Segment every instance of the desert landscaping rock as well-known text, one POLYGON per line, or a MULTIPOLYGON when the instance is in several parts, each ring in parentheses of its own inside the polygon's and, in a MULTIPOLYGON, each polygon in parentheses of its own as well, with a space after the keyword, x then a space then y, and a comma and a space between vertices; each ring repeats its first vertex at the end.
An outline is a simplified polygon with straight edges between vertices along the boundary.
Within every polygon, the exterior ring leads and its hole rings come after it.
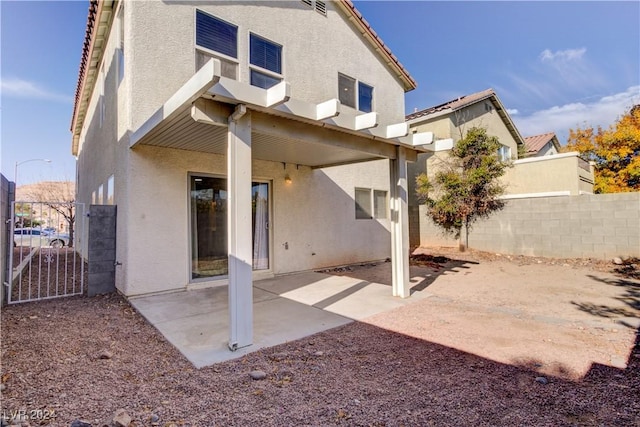
POLYGON ((254 370, 249 373, 249 376, 254 380, 262 380, 266 378, 268 376, 267 375, 264 371, 258 370, 254 370))
POLYGON ((546 377, 540 376, 538 377, 536 377, 535 380, 537 382, 544 385, 548 384, 548 379, 546 377))
POLYGON ((113 417, 112 423, 114 427, 127 427, 131 424, 132 420, 131 416, 123 409, 118 409, 115 413, 113 417))
POLYGON ((113 355, 110 351, 106 350, 104 351, 102 351, 99 355, 99 359, 106 360, 110 359, 114 356, 113 355))
POLYGON ((91 427, 93 426, 89 423, 81 420, 74 420, 70 425, 70 427, 91 427))
POLYGON ((624 263, 624 261, 619 257, 614 257, 612 260, 613 264, 618 265, 623 265, 624 263))
MULTIPOLYGON (((151 425, 152 413, 159 416, 158 425, 182 427, 224 425, 253 426, 299 425, 518 426, 602 425, 613 426, 636 426, 640 417, 640 349, 635 326, 628 326, 628 319, 640 320, 633 294, 640 286, 640 281, 615 274, 611 260, 557 260, 467 252, 429 250, 423 266, 412 264, 412 279, 424 280, 422 291, 432 296, 400 308, 299 340, 268 348, 210 367, 196 369, 117 293, 97 298, 75 297, 2 307, 0 350, 2 358, 1 382, 8 386, 2 394, 1 409, 55 407, 56 417, 51 426, 68 426, 80 417, 102 427, 96 420, 112 420, 115 408, 125 408, 135 427, 151 425), (87 363, 107 348, 118 348, 117 355, 106 363, 87 363), (255 366, 268 373, 267 380, 253 382, 247 375, 255 366), (625 368, 612 366, 615 357, 627 363, 625 368), (544 375, 548 386, 534 381, 544 375)), ((378 263, 339 273, 389 285, 390 264, 378 263)))

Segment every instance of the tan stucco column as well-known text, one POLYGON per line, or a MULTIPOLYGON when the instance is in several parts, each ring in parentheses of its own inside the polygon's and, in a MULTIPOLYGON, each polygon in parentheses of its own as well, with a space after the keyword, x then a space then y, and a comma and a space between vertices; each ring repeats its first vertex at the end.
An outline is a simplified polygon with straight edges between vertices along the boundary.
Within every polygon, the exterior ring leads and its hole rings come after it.
POLYGON ((228 236, 229 306, 230 323, 229 336, 229 348, 233 350, 253 344, 253 310, 252 277, 252 248, 251 169, 251 115, 241 103, 229 119, 227 158, 228 196, 228 236))
POLYGON ((397 145, 396 150, 396 159, 390 160, 390 199, 392 266, 392 286, 393 296, 398 296, 402 298, 410 297, 409 248, 408 204, 407 165, 407 155, 406 148, 397 145))

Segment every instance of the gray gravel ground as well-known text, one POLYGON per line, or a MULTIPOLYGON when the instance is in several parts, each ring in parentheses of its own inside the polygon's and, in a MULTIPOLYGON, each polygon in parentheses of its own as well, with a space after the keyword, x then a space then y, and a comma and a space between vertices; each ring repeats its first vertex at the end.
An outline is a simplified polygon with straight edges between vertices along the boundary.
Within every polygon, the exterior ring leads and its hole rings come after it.
MULTIPOLYGON (((25 424, 67 426, 78 418, 99 427, 122 408, 133 418, 131 426, 203 426, 226 425, 323 426, 340 425, 367 426, 558 426, 569 425, 640 426, 640 341, 636 343, 624 370, 595 363, 582 379, 571 380, 556 376, 541 377, 535 366, 505 364, 464 351, 363 323, 354 323, 287 344, 265 349, 236 360, 197 370, 123 299, 116 294, 91 298, 76 297, 3 307, 1 322, 1 352, 2 412, 7 415, 23 410, 39 416, 25 424), (254 381, 248 374, 256 369, 265 372, 266 378, 254 381)), ((640 286, 631 289, 640 300, 640 286)))

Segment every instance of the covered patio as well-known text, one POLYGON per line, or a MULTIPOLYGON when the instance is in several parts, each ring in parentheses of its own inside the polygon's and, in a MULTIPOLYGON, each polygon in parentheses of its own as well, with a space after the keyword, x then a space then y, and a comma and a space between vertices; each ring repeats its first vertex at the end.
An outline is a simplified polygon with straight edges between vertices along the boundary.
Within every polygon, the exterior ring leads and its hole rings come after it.
MULTIPOLYGON (((227 348, 235 352, 247 346, 271 345, 254 338, 254 324, 258 335, 268 320, 260 310, 262 306, 285 303, 270 295, 278 295, 258 286, 254 293, 252 263, 252 228, 251 209, 252 161, 259 160, 304 166, 312 169, 384 159, 389 160, 389 208, 391 242, 392 286, 386 289, 386 297, 410 297, 407 192, 407 161, 415 161, 419 152, 449 149, 451 141, 434 141, 432 132, 410 134, 407 123, 379 125, 377 112, 366 113, 343 111, 337 98, 314 104, 290 97, 290 85, 285 80, 266 90, 222 76, 220 60, 211 59, 158 110, 131 135, 130 148, 145 146, 171 148, 226 156, 228 235, 228 288, 201 291, 212 297, 202 297, 186 310, 200 310, 199 303, 215 308, 224 298, 228 298, 228 315, 202 322, 203 334, 228 330, 227 348)), ((337 325, 346 320, 330 316, 326 325, 337 325)), ((289 306, 282 311, 289 319, 296 308, 289 306)), ((316 331, 312 329, 303 331, 307 335, 316 331)))
POLYGON ((426 291, 413 292, 410 300, 392 297, 388 285, 369 282, 345 276, 337 276, 315 272, 305 272, 253 282, 253 315, 255 324, 253 345, 232 352, 227 348, 229 323, 228 286, 224 286, 131 298, 130 303, 152 324, 197 368, 241 357, 251 352, 298 339, 415 302, 428 296, 426 291))

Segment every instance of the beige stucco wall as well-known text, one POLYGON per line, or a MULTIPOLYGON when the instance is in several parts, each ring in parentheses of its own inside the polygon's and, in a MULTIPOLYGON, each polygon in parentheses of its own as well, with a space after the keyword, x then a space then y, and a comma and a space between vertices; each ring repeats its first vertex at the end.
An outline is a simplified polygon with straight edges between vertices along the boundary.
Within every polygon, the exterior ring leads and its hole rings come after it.
MULTIPOLYGON (((252 165, 253 179, 271 181, 271 227, 272 273, 279 274, 369 260, 385 259, 390 254, 389 220, 355 220, 354 187, 366 187, 376 189, 388 189, 388 161, 378 161, 359 164, 352 168, 313 169, 301 166, 287 165, 286 169, 278 162, 254 161, 252 165), (291 185, 284 182, 285 173, 293 179, 291 185), (384 172, 373 174, 368 171, 384 172)), ((130 183, 131 196, 128 202, 126 220, 133 231, 127 238, 129 250, 120 269, 128 273, 118 280, 117 286, 124 294, 130 295, 184 288, 190 283, 189 174, 209 174, 224 177, 226 173, 226 156, 146 146, 132 151, 130 183)))
MULTIPOLYGON (((402 122, 404 118, 404 91, 401 84, 358 32, 353 29, 331 2, 327 2, 327 16, 320 15, 302 3, 287 1, 201 4, 153 1, 135 1, 124 4, 124 79, 118 83, 117 71, 118 24, 113 25, 104 55, 105 97, 105 120, 100 127, 98 112, 100 90, 98 84, 92 96, 84 129, 81 134, 78 161, 78 201, 90 204, 92 191, 115 175, 115 202, 118 206, 116 259, 123 264, 116 270, 116 285, 125 294, 130 295, 184 288, 190 279, 189 206, 188 173, 226 175, 226 156, 143 146, 129 150, 130 135, 196 72, 195 23, 195 6, 239 26, 239 80, 249 82, 247 51, 250 31, 283 45, 283 76, 291 85, 291 97, 319 103, 338 96, 338 71, 374 86, 374 104, 381 125, 402 122)), ((272 274, 278 274, 369 260, 384 259, 390 255, 389 220, 355 220, 354 187, 389 190, 388 160, 324 169, 286 167, 294 183, 285 187, 283 164, 253 160, 252 171, 254 179, 272 181, 272 274)))
POLYGON ((567 192, 571 195, 577 195, 583 193, 593 193, 593 169, 589 164, 581 160, 577 152, 567 153, 522 159, 514 162, 513 167, 508 169, 501 181, 507 185, 506 194, 525 194, 534 193, 567 192), (579 167, 580 163, 589 170, 579 167))
POLYGON ((488 134, 492 136, 496 136, 502 144, 511 148, 513 158, 517 157, 517 143, 503 121, 493 105, 489 100, 485 100, 476 104, 471 105, 458 111, 440 115, 436 115, 429 119, 421 120, 417 119, 410 125, 411 129, 420 132, 424 132, 429 131, 434 132, 436 139, 452 138, 456 142, 462 138, 467 130, 473 127, 478 127, 486 129, 488 134), (486 111, 485 106, 485 102, 491 104, 491 111, 486 111))
POLYGON ((404 90, 397 79, 365 40, 363 36, 345 21, 343 13, 331 2, 327 2, 327 16, 320 15, 300 1, 272 1, 244 2, 239 5, 232 2, 220 2, 215 4, 150 1, 137 1, 126 4, 131 13, 129 25, 134 22, 125 50, 126 60, 134 59, 133 69, 129 70, 131 78, 131 97, 146 100, 132 105, 131 118, 134 130, 140 125, 174 93, 196 71, 195 22, 195 7, 238 26, 238 47, 239 81, 249 83, 248 48, 250 31, 283 46, 283 78, 291 84, 291 97, 317 103, 338 97, 338 71, 374 86, 374 109, 380 113, 380 125, 404 122, 404 90))

